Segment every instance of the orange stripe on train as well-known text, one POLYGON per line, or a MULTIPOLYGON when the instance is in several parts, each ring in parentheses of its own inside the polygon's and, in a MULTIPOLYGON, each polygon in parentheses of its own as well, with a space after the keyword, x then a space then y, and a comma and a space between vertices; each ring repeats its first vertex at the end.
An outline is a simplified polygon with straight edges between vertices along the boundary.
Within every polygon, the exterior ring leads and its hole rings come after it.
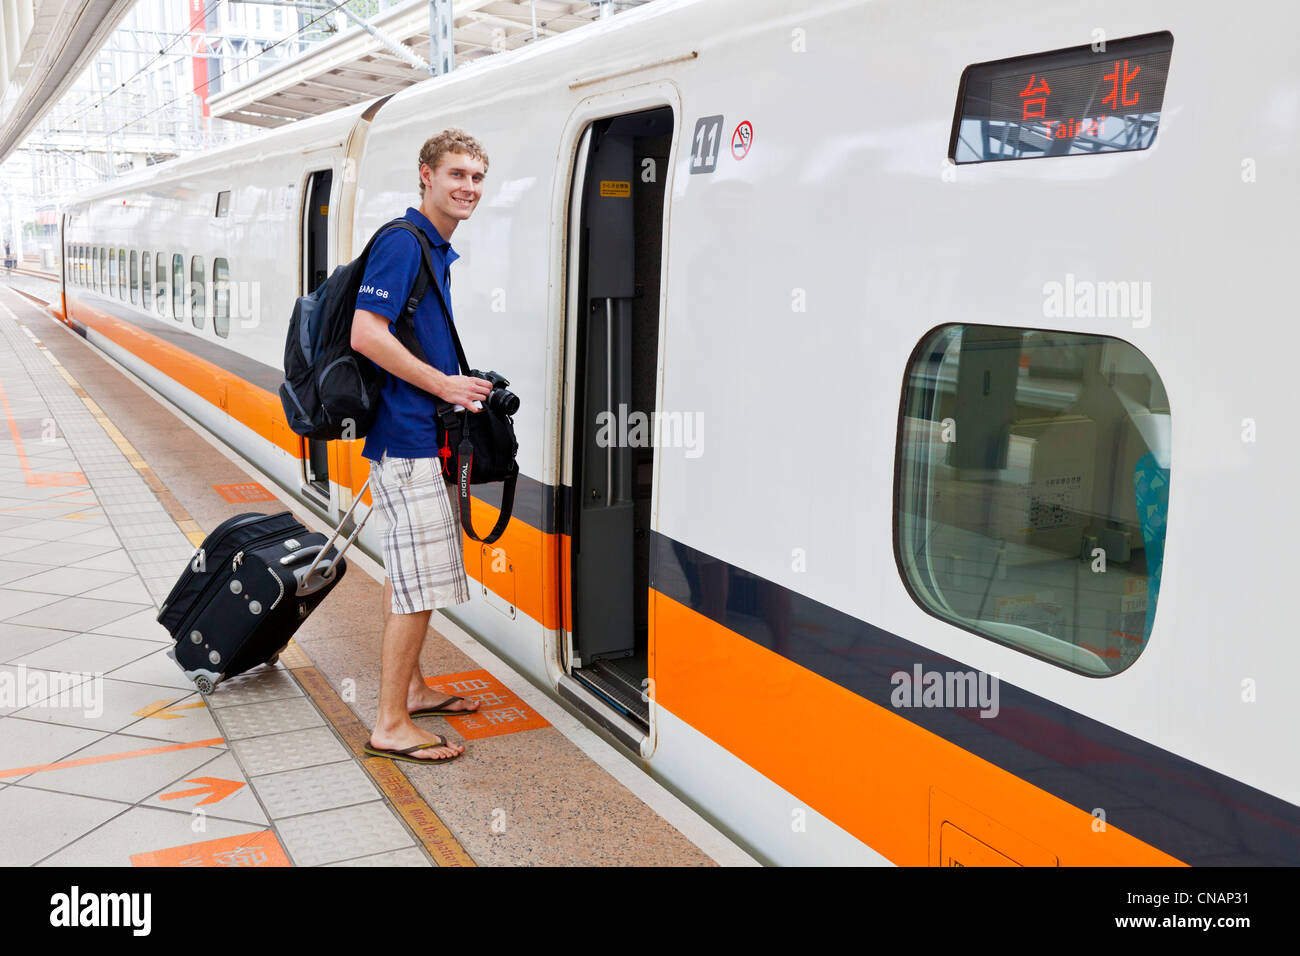
MULTIPOLYGON (((109 339, 257 433, 260 437, 301 460, 302 440, 288 428, 278 396, 252 384, 233 373, 125 321, 72 298, 73 317, 109 339)), ((559 628, 560 613, 557 602, 545 600, 545 595, 556 595, 559 588, 559 570, 556 557, 562 550, 555 537, 517 519, 512 519, 502 537, 490 547, 462 535, 469 576, 490 588, 516 608, 551 629, 559 628)), ((363 441, 329 442, 331 475, 339 485, 355 492, 364 484, 369 467, 362 454, 363 441)), ((471 502, 475 528, 491 529, 500 511, 476 498, 471 502)))
POLYGON ((1023 864, 1100 865, 1181 865, 1179 860, 1109 825, 1099 832, 1094 817, 900 716, 790 661, 652 589, 653 635, 651 664, 658 703, 759 772, 897 864, 918 866, 939 862, 938 844, 945 821, 955 841, 973 837, 1023 864))

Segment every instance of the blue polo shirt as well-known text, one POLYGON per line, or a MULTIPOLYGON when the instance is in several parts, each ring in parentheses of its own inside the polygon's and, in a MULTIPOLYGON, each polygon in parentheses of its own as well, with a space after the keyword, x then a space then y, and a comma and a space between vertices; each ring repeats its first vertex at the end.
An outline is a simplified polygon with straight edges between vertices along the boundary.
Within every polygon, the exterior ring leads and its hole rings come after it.
MULTIPOLYGON (((390 373, 383 384, 378 415, 364 442, 363 457, 377 462, 386 451, 391 457, 418 458, 437 457, 436 401, 431 395, 390 373)), ((395 323, 412 290, 422 257, 417 238, 396 227, 383 233, 372 246, 355 307, 389 318, 389 333, 395 335, 395 323)), ((435 291, 431 287, 416 308, 414 323, 418 339, 430 364, 446 375, 460 374, 455 348, 435 291)), ((432 244, 432 258, 449 310, 451 306, 449 287, 449 265, 460 257, 419 210, 408 207, 403 218, 421 228, 432 244)))

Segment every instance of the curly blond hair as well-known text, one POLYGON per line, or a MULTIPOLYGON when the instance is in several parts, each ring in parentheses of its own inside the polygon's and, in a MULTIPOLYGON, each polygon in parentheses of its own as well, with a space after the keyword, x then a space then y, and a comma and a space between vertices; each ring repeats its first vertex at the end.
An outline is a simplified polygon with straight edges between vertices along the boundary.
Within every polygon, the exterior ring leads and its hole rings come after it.
MULTIPOLYGON (((421 148, 416 169, 427 163, 435 172, 442 157, 448 153, 465 153, 477 158, 483 163, 485 173, 489 164, 488 156, 480 143, 466 132, 458 128, 448 128, 428 139, 421 148)), ((419 184, 420 195, 423 200, 425 186, 421 177, 419 184)))

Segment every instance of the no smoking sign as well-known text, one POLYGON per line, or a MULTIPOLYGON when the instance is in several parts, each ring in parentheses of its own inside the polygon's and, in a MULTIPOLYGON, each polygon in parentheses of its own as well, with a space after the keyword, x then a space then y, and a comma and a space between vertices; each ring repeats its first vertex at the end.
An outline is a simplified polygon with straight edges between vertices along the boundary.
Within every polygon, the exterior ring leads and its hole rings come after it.
POLYGON ((738 160, 743 159, 749 151, 752 141, 753 134, 752 125, 747 121, 743 121, 736 128, 731 138, 731 149, 733 157, 738 160))

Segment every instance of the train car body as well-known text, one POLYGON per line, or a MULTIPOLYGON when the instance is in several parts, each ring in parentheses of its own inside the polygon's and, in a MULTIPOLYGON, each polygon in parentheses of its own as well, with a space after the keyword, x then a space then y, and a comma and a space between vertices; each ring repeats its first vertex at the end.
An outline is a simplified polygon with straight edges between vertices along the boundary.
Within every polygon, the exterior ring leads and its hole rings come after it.
MULTIPOLYGON (((483 201, 454 235, 453 308, 470 362, 503 373, 519 396, 520 483, 513 521, 495 548, 464 542, 475 598, 449 615, 542 688, 606 731, 643 767, 769 863, 1028 864, 1300 863, 1300 766, 1293 755, 1300 705, 1281 683, 1300 666, 1286 595, 1296 511, 1279 487, 1300 463, 1283 432, 1290 382, 1265 367, 1300 347, 1296 323, 1278 320, 1298 242, 1290 221, 1300 189, 1288 171, 1300 149, 1292 7, 1267 4, 1269 18, 1223 17, 1198 6, 1104 0, 1082 17, 1032 2, 664 0, 558 38, 196 159, 161 165, 79 198, 64 210, 65 319, 326 519, 340 517, 367 477, 359 441, 315 446, 288 432, 276 394, 291 303, 418 198, 415 156, 428 136, 458 125, 483 142, 491 160, 483 201), (1025 126, 988 120, 973 146, 953 110, 974 66, 1024 60, 1014 107, 1034 116, 1042 83, 1088 57, 1115 78, 1115 110, 1163 68, 1157 128, 1133 108, 1126 123, 1147 148, 1033 147, 1025 126), (130 264, 150 253, 150 300, 130 264)), ((485 530, 496 516, 492 488, 475 488, 474 523, 485 530)), ((1046 128, 1084 139, 1087 117, 1046 128)), ((359 546, 378 557, 380 528, 369 525, 359 546)))

